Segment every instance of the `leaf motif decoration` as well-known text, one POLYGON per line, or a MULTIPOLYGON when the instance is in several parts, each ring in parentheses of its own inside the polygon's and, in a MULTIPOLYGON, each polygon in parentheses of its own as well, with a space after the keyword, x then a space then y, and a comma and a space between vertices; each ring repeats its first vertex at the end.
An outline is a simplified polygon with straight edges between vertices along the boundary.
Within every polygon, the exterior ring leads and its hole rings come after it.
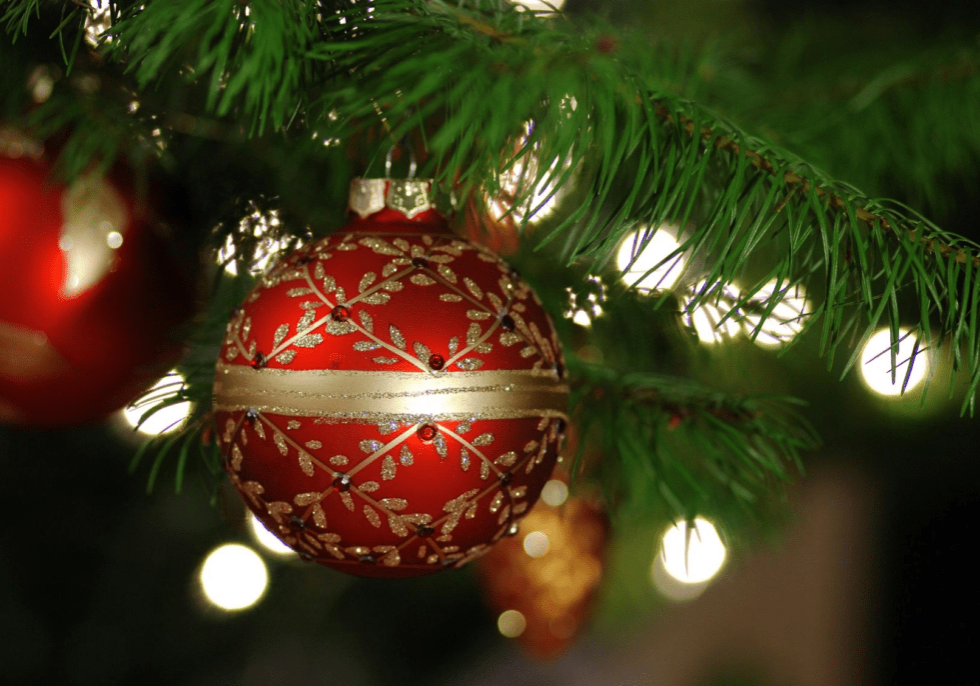
POLYGON ((302 330, 308 327, 316 318, 316 313, 314 309, 307 309, 303 315, 297 323, 296 327, 298 331, 302 330))
POLYGON ((476 345, 482 334, 482 329, 479 324, 474 322, 469 325, 467 332, 466 341, 468 346, 476 345))
POLYGON ((306 348, 312 348, 322 343, 323 341, 323 336, 317 332, 313 334, 307 334, 299 337, 292 342, 294 346, 306 348))
POLYGON ((391 480, 395 478, 397 471, 397 465, 394 459, 391 455, 387 455, 382 462, 381 472, 382 480, 391 480))
POLYGON ((453 293, 443 293, 438 297, 444 302, 451 302, 449 303, 459 302, 463 299, 460 295, 453 293))
POLYGON ((375 510, 369 505, 365 504, 363 507, 363 513, 366 518, 371 524, 373 526, 380 529, 381 523, 380 518, 376 510, 375 510))
POLYGON ((358 288, 359 292, 363 292, 368 288, 375 282, 377 278, 377 274, 373 272, 368 272, 364 274, 359 283, 359 287, 358 288))
POLYGON ((358 313, 359 319, 364 329, 370 333, 373 333, 374 329, 374 325, 372 316, 365 309, 360 309, 358 313))
POLYGON ((474 446, 481 447, 489 445, 494 441, 494 435, 488 432, 478 435, 472 442, 474 446))
POLYGON ((306 476, 310 477, 314 476, 315 472, 314 466, 310 455, 300 450, 298 457, 298 463, 301 470, 306 476))
POLYGON ((459 368, 465 371, 474 371, 480 368, 484 362, 477 358, 468 358, 466 359, 460 360, 456 363, 459 368))
POLYGON ((305 493, 301 493, 294 496, 294 502, 297 506, 304 507, 317 503, 324 497, 324 494, 320 492, 309 492, 305 493))
POLYGON ((514 332, 505 332, 500 333, 499 342, 505 347, 509 347, 521 341, 522 340, 520 335, 514 332))
POLYGON ((395 535, 403 537, 408 536, 410 532, 403 517, 393 513, 388 516, 389 527, 395 535))
POLYGON ((401 498, 385 498, 378 501, 380 506, 395 511, 402 511, 408 507, 408 501, 401 498))
POLYGON ((437 268, 438 273, 447 281, 450 283, 455 284, 457 283, 458 279, 454 271, 444 264, 439 264, 437 268))
POLYGON ((327 323, 325 329, 328 334, 335 336, 347 335, 356 331, 356 327, 351 321, 338 321, 331 319, 327 323))
POLYGON ((362 302, 373 305, 383 305, 390 301, 391 297, 390 293, 383 291, 377 291, 367 296, 362 298, 362 302))
POLYGON ((276 361, 282 364, 288 364, 292 362, 295 358, 298 353, 294 350, 286 350, 275 357, 276 361))
POLYGON ((495 461, 495 463, 504 467, 510 467, 514 465, 517 459, 517 453, 514 451, 508 451, 498 457, 495 461))
POLYGON ((413 284, 420 286, 427 286, 435 284, 437 282, 435 280, 425 274, 417 272, 411 275, 410 280, 413 284))
POLYGON ((367 439, 360 441, 359 446, 362 451, 367 454, 370 454, 376 451, 382 447, 382 443, 380 441, 367 439))
POLYGON ((471 309, 466 312, 468 318, 472 320, 479 321, 485 320, 490 318, 493 316, 490 312, 479 310, 471 309))
POLYGON ((402 333, 394 324, 390 324, 389 329, 390 337, 395 346, 402 350, 407 350, 407 343, 402 333))
POLYGON ((281 324, 277 329, 274 335, 273 344, 273 348, 277 348, 285 339, 289 332, 290 328, 288 324, 281 324))
POLYGON ((454 356, 459 348, 459 338, 454 336, 449 340, 448 347, 449 355, 454 356))
POLYGON ((463 282, 466 287, 470 292, 477 300, 481 300, 484 294, 482 290, 477 283, 468 277, 464 277, 463 282))
POLYGON ((312 514, 315 526, 316 526, 322 529, 327 529, 327 519, 320 503, 317 503, 312 510, 312 514))
POLYGON ((422 361, 426 363, 431 355, 431 351, 428 346, 416 340, 413 344, 413 349, 417 357, 422 361))
POLYGON ((378 364, 387 365, 391 365, 396 364, 400 361, 397 358, 381 356, 372 357, 372 361, 378 364))
POLYGON ((409 466, 413 464, 414 459, 412 454, 410 450, 407 446, 403 444, 400 451, 399 455, 399 459, 400 463, 404 466, 409 466))
POLYGON ((361 340, 363 341, 358 341, 353 344, 353 349, 357 351, 366 352, 373 351, 383 346, 373 341, 365 340, 361 340))

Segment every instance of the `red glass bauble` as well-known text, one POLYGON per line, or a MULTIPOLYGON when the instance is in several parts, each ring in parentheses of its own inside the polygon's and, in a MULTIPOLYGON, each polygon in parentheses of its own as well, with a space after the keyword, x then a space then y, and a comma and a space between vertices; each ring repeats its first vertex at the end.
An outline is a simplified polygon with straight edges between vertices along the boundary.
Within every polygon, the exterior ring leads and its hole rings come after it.
POLYGON ((481 554, 514 527, 536 500, 556 461, 568 400, 560 347, 549 317, 528 285, 492 252, 453 235, 429 199, 431 183, 424 181, 356 180, 351 205, 358 216, 343 230, 294 253, 265 275, 230 322, 216 376, 215 403, 221 445, 230 478, 259 520, 305 558, 360 576, 409 577, 460 565, 481 554))
POLYGON ((136 202, 123 173, 85 176, 68 188, 54 181, 49 160, 37 144, 0 126, 0 422, 41 427, 62 427, 100 421, 126 404, 178 359, 181 350, 175 329, 191 315, 194 292, 171 253, 171 245, 158 233, 159 225, 148 209, 136 202))

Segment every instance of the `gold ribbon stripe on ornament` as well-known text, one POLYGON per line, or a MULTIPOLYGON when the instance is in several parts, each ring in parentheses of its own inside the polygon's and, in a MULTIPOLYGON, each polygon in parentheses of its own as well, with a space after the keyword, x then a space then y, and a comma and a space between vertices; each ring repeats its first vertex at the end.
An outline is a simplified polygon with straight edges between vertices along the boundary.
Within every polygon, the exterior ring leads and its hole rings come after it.
POLYGON ((253 408, 261 412, 295 416, 314 416, 339 419, 418 421, 431 418, 450 419, 478 418, 493 419, 551 416, 566 416, 569 388, 550 370, 523 370, 429 373, 421 372, 255 369, 244 366, 219 364, 215 385, 215 406, 217 410, 233 411, 253 408))

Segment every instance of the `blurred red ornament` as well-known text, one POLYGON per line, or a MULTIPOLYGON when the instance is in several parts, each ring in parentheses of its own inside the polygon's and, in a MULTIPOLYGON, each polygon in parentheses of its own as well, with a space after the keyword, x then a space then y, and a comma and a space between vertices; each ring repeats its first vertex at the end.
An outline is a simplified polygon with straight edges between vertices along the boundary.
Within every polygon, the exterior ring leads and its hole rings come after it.
MULTIPOLYGON (((523 646, 540 659, 552 659, 563 653, 574 640, 589 618, 603 571, 608 531, 608 520, 599 508, 583 498, 570 497, 557 506, 549 505, 545 500, 552 500, 547 494, 521 522, 517 534, 501 542, 480 560, 479 571, 488 601, 498 614, 516 610, 524 619, 523 631, 512 633, 523 646)), ((554 479, 547 487, 561 489, 564 480, 554 479)))
POLYGON ((214 397, 221 445, 230 477, 257 518, 305 558, 358 576, 411 577, 461 565, 484 552, 514 526, 536 500, 555 463, 566 420, 567 396, 561 350, 550 320, 529 286, 492 252, 453 235, 430 199, 431 181, 355 180, 350 200, 356 216, 345 229, 292 254, 263 277, 231 321, 217 372, 214 397))
POLYGON ((61 427, 99 421, 125 405, 177 360, 180 349, 174 330, 191 315, 193 295, 189 280, 183 278, 151 212, 136 200, 123 173, 84 176, 67 189, 52 179, 52 168, 41 146, 9 129, 0 127, 0 376, 0 421, 31 426, 61 427))

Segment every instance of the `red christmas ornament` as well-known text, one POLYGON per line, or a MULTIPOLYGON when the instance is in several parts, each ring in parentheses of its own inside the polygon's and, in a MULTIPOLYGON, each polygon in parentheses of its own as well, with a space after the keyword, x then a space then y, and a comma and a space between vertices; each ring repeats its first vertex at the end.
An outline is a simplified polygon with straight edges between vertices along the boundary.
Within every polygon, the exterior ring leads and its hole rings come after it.
MULTIPOLYGON (((510 634, 539 659, 554 659, 565 651, 585 625, 591 612, 603 571, 609 526, 605 514, 588 500, 573 496, 554 506, 546 502, 547 494, 523 520, 516 535, 503 541, 480 560, 479 571, 489 603, 498 613, 517 612, 524 622, 523 630, 510 634)), ((549 489, 561 490, 565 479, 555 479, 547 483, 549 489)), ((503 616, 501 630, 510 629, 502 624, 511 617, 503 616)))
POLYGON ((227 472, 249 506, 264 524, 306 559, 361 576, 409 577, 465 564, 511 530, 535 502, 554 465, 566 420, 567 394, 560 348, 550 320, 532 291, 513 270, 486 249, 454 236, 430 201, 431 181, 355 180, 350 204, 357 217, 343 230, 291 255, 265 275, 230 322, 216 376, 215 409, 227 472))
POLYGON ((135 202, 122 174, 84 177, 67 189, 52 180, 51 166, 40 146, 9 129, 0 129, 0 421, 33 426, 70 426, 100 420, 126 404, 178 359, 179 348, 174 329, 192 314, 192 290, 188 279, 182 278, 149 210, 135 202))

